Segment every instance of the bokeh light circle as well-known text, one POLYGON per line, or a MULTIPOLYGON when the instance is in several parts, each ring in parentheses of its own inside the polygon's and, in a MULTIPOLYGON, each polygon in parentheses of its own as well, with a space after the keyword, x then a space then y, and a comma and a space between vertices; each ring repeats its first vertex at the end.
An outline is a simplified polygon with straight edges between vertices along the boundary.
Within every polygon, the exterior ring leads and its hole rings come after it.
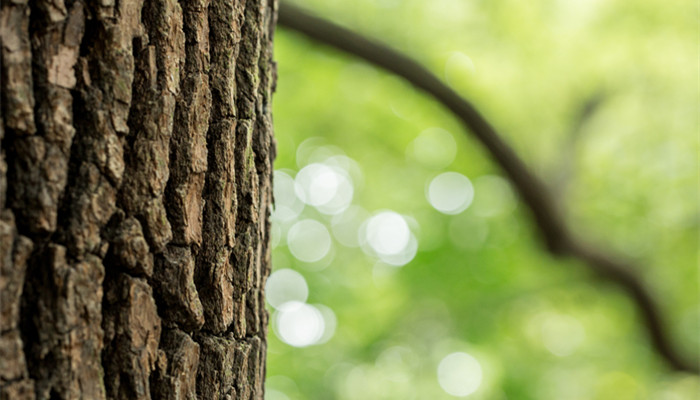
POLYGON ((325 329, 325 322, 322 314, 316 307, 297 301, 293 301, 282 304, 278 309, 276 313, 276 332, 279 338, 284 342, 295 347, 304 347, 312 345, 318 342, 323 336, 325 329))
POLYGON ((265 287, 265 293, 268 303, 273 307, 278 308, 283 304, 292 301, 305 302, 308 296, 308 286, 306 281, 300 273, 291 269, 281 269, 272 273, 267 280, 265 287))
POLYGON ((309 263, 319 261, 329 253, 331 246, 331 237, 326 227, 318 221, 310 219, 305 219, 294 224, 289 230, 287 236, 287 241, 288 247, 293 256, 301 261, 309 263))
POLYGON ((448 355, 442 359, 438 366, 437 372, 438 376, 438 381, 442 389, 449 394, 458 397, 465 397, 475 392, 481 384, 483 377, 482 369, 480 364, 475 358, 468 354, 463 352, 456 352, 448 355))
POLYGON ((445 214, 457 214, 468 208, 474 198, 474 189, 470 180, 464 175, 454 172, 445 172, 432 179, 428 186, 426 195, 429 202, 435 209, 445 214))
POLYGON ((446 167, 452 163, 456 155, 456 142, 451 133, 443 129, 434 127, 435 128, 429 128, 420 133, 408 146, 406 150, 407 157, 426 167, 436 169, 441 169, 446 167))
POLYGON ((351 204, 353 197, 354 189, 352 181, 348 173, 340 167, 328 165, 321 163, 313 163, 302 168, 296 176, 295 181, 295 191, 298 197, 302 198, 306 204, 316 207, 319 211, 325 214, 332 215, 337 214, 345 210, 351 204))
POLYGON ((408 263, 415 257, 418 247, 418 243, 405 217, 393 211, 380 211, 365 221, 361 227, 359 233, 359 241, 363 251, 367 254, 378 258, 385 263, 394 266, 402 266, 408 263))
POLYGON ((271 218, 275 221, 286 222, 294 220, 304 210, 304 202, 298 196, 295 189, 295 180, 287 173, 283 171, 277 170, 274 173, 274 183, 273 187, 274 199, 274 210, 271 218))
POLYGON ((401 252, 406 246, 410 239, 410 229, 405 219, 400 215, 392 211, 384 211, 372 217, 367 221, 366 230, 366 238, 368 243, 375 252, 381 255, 393 255, 401 252))

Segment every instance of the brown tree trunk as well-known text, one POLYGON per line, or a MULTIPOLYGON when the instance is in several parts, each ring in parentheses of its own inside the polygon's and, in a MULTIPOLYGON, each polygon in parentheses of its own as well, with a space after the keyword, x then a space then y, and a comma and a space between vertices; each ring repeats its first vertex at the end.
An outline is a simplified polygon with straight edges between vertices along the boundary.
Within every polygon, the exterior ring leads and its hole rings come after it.
POLYGON ((271 165, 274 154, 270 111, 274 72, 271 43, 276 3, 272 0, 2 0, 0 18, 2 77, 0 180, 0 399, 262 399, 267 321, 263 296, 264 281, 269 272, 268 217, 271 198, 271 165))

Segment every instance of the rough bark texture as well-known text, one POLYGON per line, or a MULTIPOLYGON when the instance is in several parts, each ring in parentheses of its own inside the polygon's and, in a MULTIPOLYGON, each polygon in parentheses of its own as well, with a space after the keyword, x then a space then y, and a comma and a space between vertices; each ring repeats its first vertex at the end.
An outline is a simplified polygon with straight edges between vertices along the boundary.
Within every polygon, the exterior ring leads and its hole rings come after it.
POLYGON ((271 165, 274 154, 270 109, 275 76, 271 45, 276 3, 272 0, 0 0, 1 85, 0 158, 0 399, 262 399, 267 321, 263 298, 264 281, 269 272, 268 220, 271 197, 271 165))

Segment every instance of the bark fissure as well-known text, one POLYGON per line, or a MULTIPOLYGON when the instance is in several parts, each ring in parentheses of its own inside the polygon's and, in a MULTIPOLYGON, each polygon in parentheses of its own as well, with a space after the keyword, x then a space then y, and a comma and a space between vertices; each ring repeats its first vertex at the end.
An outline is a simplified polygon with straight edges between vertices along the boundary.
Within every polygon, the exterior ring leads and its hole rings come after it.
POLYGON ((31 239, 20 233, 14 212, 11 207, 13 193, 16 189, 14 181, 16 163, 18 158, 12 149, 14 141, 23 137, 32 136, 36 131, 34 119, 34 98, 31 62, 32 56, 29 28, 30 20, 30 9, 27 2, 12 2, 5 0, 0 3, 0 33, 2 67, 0 73, 2 116, 0 130, 0 392, 0 398, 33 398, 34 381, 30 378, 25 353, 26 337, 21 328, 23 321, 20 305, 24 290, 29 258, 33 249, 33 243, 31 239))
MULTIPOLYGON (((197 284, 205 308, 217 312, 205 316, 206 321, 202 330, 195 337, 202 348, 197 390, 202 398, 257 398, 263 394, 262 384, 266 346, 264 333, 267 321, 261 296, 266 274, 269 270, 267 248, 260 243, 268 237, 258 230, 266 227, 270 197, 266 193, 269 189, 269 173, 258 174, 255 163, 256 154, 252 144, 256 119, 268 117, 269 110, 258 110, 256 104, 268 101, 270 93, 259 88, 258 65, 262 43, 272 39, 263 33, 270 30, 263 24, 273 22, 264 16, 275 10, 255 1, 240 2, 213 0, 209 9, 211 64, 209 76, 212 96, 211 118, 207 136, 209 168, 206 175, 203 235, 205 239, 198 255, 197 284), (227 371, 220 375, 215 371, 227 371)), ((272 146, 268 146, 260 157, 265 158, 272 153, 272 146)))
POLYGON ((208 163, 203 194, 204 202, 202 235, 205 239, 197 256, 196 277, 196 285, 203 305, 205 317, 204 329, 217 334, 224 332, 234 319, 233 290, 229 257, 233 244, 236 215, 235 198, 236 190, 233 171, 236 167, 234 162, 235 96, 235 88, 232 78, 238 51, 240 15, 242 11, 239 3, 231 0, 211 0, 208 11, 209 33, 209 53, 210 57, 209 78, 212 100, 207 137, 207 149, 208 163))

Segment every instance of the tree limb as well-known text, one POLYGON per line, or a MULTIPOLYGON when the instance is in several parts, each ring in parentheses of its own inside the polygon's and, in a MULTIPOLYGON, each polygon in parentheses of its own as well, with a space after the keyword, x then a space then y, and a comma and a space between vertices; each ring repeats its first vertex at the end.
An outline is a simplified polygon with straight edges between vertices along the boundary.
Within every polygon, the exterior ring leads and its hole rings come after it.
POLYGON ((599 90, 588 96, 581 105, 568 133, 566 141, 560 150, 560 160, 556 166, 557 173, 553 177, 551 187, 555 196, 560 199, 565 196, 571 179, 574 174, 574 163, 576 148, 583 135, 588 124, 595 115, 607 97, 607 93, 601 90, 599 90))
POLYGON ((634 268, 610 255, 593 249, 576 237, 568 227, 547 187, 525 164, 512 149, 503 141, 494 128, 476 109, 473 105, 447 86, 425 68, 409 57, 380 43, 371 40, 340 26, 310 14, 286 2, 280 2, 278 24, 299 32, 315 40, 358 57, 401 77, 413 85, 429 94, 453 113, 488 151, 507 176, 533 215, 536 225, 550 252, 555 255, 569 256, 585 262, 598 276, 617 284, 631 296, 638 308, 654 349, 674 369, 698 374, 698 365, 687 361, 674 347, 658 306, 650 292, 634 273, 634 268))

